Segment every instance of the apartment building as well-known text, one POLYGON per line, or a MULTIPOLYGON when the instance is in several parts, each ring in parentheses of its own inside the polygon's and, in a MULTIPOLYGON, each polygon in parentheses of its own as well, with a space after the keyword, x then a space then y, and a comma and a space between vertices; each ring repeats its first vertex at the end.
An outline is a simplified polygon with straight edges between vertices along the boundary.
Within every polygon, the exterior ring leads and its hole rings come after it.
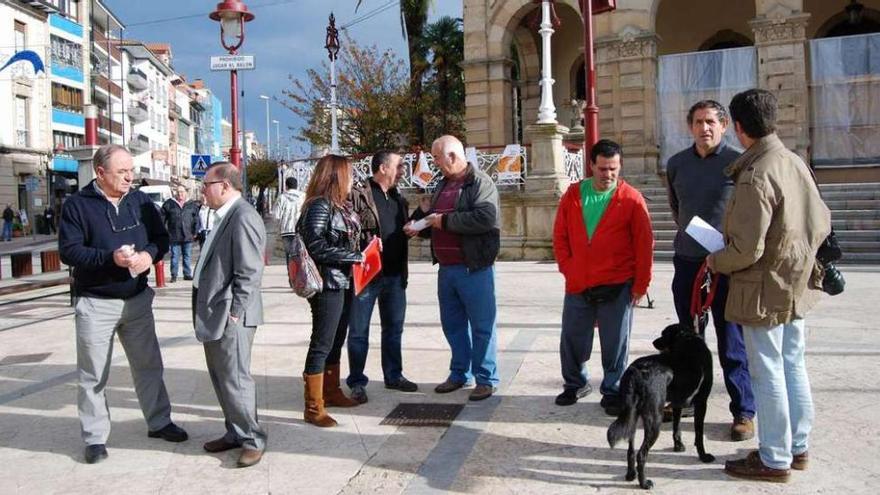
POLYGON ((49 57, 48 70, 50 75, 52 107, 51 112, 51 124, 54 155, 49 166, 52 185, 53 202, 59 207, 61 199, 70 192, 77 189, 77 173, 78 163, 68 154, 69 150, 82 145, 85 131, 84 106, 88 97, 87 92, 90 82, 88 70, 87 34, 84 25, 88 20, 86 3, 78 0, 53 0, 46 2, 56 7, 56 12, 49 15, 48 29, 49 33, 49 57))
POLYGON ((119 48, 119 34, 124 26, 105 4, 99 0, 91 0, 90 49, 91 83, 90 87, 91 103, 96 106, 98 123, 98 144, 123 144, 125 136, 124 69, 125 62, 123 53, 119 48))
MULTIPOLYGON (((47 68, 37 73, 34 65, 26 60, 10 64, 0 74, 0 115, 4 116, 4 125, 0 126, 0 207, 4 208, 7 203, 17 210, 42 211, 47 200, 47 168, 52 150, 50 112, 52 105, 47 68), (37 191, 28 191, 27 183, 34 184, 34 177, 37 181, 37 191)), ((39 64, 48 64, 48 17, 58 10, 49 3, 34 5, 28 1, 2 0, 0 7, 0 65, 6 64, 14 55, 27 51, 35 52, 39 64)))
POLYGON ((130 132, 126 134, 127 138, 126 144, 134 158, 135 174, 138 179, 170 181, 172 173, 169 163, 169 114, 171 81, 175 76, 173 70, 142 42, 129 40, 121 40, 119 47, 127 56, 127 74, 126 79, 129 95, 127 109, 129 113, 128 125, 130 132))

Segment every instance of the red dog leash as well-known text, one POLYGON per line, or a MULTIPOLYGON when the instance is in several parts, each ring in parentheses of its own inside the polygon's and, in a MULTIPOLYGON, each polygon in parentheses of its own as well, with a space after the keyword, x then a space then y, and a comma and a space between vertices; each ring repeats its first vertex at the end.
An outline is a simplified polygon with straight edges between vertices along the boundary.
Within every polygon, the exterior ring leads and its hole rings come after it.
POLYGON ((698 271, 693 284, 690 312, 694 322, 694 331, 699 333, 699 321, 702 316, 708 313, 713 301, 717 288, 719 277, 713 276, 709 268, 706 260, 701 265, 698 271))

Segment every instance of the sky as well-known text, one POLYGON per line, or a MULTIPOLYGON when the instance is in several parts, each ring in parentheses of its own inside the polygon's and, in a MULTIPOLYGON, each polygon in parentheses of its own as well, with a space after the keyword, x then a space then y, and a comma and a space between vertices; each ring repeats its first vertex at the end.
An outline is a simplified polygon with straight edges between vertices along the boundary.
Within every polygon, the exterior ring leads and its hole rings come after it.
MULTIPOLYGON (((256 70, 239 71, 239 84, 245 95, 239 102, 242 127, 257 132, 258 141, 266 142, 266 103, 258 95, 283 98, 282 90, 290 87, 289 75, 303 79, 308 68, 316 68, 328 58, 324 48, 325 34, 330 12, 334 12, 338 29, 355 20, 364 19, 348 29, 348 34, 360 44, 376 44, 379 49, 392 49, 406 62, 406 44, 400 27, 399 2, 391 0, 365 0, 355 13, 356 0, 244 0, 256 19, 246 24, 244 45, 237 53, 255 56, 256 70)), ((229 73, 210 71, 210 56, 225 55, 219 39, 219 23, 209 19, 208 14, 214 10, 219 0, 105 0, 105 4, 126 27, 123 37, 140 41, 171 44, 174 70, 186 76, 187 80, 203 79, 223 103, 224 113, 228 119, 230 104, 229 73)), ((269 100, 270 120, 278 120, 282 145, 290 144, 292 155, 307 154, 307 146, 290 140, 302 123, 293 113, 276 101, 269 100)), ((462 2, 458 0, 435 0, 429 15, 429 22, 445 15, 462 17, 462 2)), ((270 122, 271 139, 274 149, 276 141, 275 125, 270 122)))

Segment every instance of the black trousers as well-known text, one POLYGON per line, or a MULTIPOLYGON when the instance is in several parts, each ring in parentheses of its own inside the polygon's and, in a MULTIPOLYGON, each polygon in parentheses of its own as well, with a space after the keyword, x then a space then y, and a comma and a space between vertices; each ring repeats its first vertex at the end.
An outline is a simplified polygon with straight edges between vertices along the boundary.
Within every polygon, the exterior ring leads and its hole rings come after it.
POLYGON ((325 290, 309 299, 312 315, 312 330, 309 347, 306 359, 304 373, 309 374, 323 373, 326 365, 334 365, 340 362, 341 350, 345 342, 348 328, 352 289, 325 290))

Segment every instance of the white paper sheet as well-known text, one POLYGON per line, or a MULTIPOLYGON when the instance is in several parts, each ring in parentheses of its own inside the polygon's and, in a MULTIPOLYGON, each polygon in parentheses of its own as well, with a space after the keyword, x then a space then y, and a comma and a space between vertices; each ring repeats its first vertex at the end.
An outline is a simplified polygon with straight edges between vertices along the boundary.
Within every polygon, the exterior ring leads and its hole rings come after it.
POLYGON ((416 221, 412 222, 410 225, 411 228, 417 231, 421 231, 429 226, 428 217, 426 217, 416 221))
POLYGON ((698 216, 694 216, 684 231, 689 235, 703 247, 711 253, 719 251, 725 247, 723 235, 711 225, 698 216))

